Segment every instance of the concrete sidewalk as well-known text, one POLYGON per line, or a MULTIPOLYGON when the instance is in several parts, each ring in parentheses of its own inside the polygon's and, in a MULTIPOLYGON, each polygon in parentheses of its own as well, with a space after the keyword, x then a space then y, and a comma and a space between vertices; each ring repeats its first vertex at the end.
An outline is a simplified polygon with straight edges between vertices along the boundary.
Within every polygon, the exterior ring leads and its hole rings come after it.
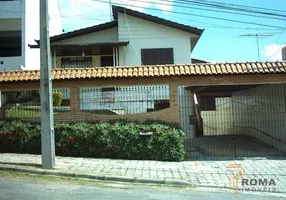
MULTIPOLYGON (((115 181, 131 182, 173 184, 186 185, 191 185, 199 187, 229 188, 230 182, 234 177, 231 172, 226 172, 226 166, 240 163, 246 173, 240 178, 238 185, 238 190, 259 190, 267 192, 273 192, 286 193, 286 159, 280 159, 276 158, 268 159, 263 158, 243 159, 232 158, 210 159, 204 159, 191 161, 177 162, 146 161, 134 160, 99 159, 85 158, 62 157, 56 156, 56 168, 52 170, 45 170, 41 168, 41 155, 15 154, 0 154, 0 170, 11 170, 32 173, 45 174, 86 178, 115 181), (267 179, 268 183, 272 178, 275 182, 275 185, 264 185, 256 184, 242 187, 241 183, 241 178, 247 179, 263 180, 267 179), (262 190, 259 188, 267 188, 262 190)), ((231 185, 231 188, 236 188, 236 185, 231 185)), ((254 184, 256 181, 252 181, 254 184)))

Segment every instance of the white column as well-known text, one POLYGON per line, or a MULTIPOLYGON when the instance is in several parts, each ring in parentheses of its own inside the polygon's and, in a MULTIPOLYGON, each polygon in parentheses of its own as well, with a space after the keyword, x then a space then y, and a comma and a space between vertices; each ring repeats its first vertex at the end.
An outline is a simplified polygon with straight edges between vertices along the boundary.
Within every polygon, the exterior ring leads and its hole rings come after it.
POLYGON ((117 46, 116 49, 116 66, 119 66, 119 50, 117 46))
POLYGON ((26 10, 26 1, 22 0, 24 1, 21 1, 21 5, 22 11, 21 9, 22 14, 21 25, 21 36, 22 40, 21 41, 22 45, 21 50, 21 58, 22 56, 21 64, 23 64, 25 68, 26 66, 26 59, 27 45, 26 47, 27 42, 26 39, 27 41, 26 34, 26 17, 27 19, 26 10))
POLYGON ((53 63, 54 67, 52 68, 57 68, 57 62, 56 49, 54 49, 53 58, 53 63))
POLYGON ((117 65, 116 64, 115 55, 115 50, 113 46, 113 66, 117 65))
POLYGON ((194 113, 193 96, 194 96, 190 91, 186 90, 184 86, 180 86, 179 88, 178 86, 178 96, 179 110, 180 124, 185 134, 184 139, 184 144, 187 158, 192 158, 190 157, 195 156, 194 153, 196 154, 195 146, 195 125, 190 124, 190 116, 195 114, 194 113))
POLYGON ((180 123, 185 133, 185 139, 194 139, 195 137, 194 125, 191 125, 190 122, 190 116, 193 115, 194 115, 194 95, 190 91, 185 89, 185 87, 181 86, 179 87, 178 88, 178 97, 180 117, 180 123))
POLYGON ((41 60, 40 71, 40 82, 41 104, 41 141, 42 163, 42 167, 48 169, 54 168, 55 162, 55 151, 54 128, 53 106, 52 99, 52 90, 51 67, 51 56, 50 45, 48 15, 48 0, 40 0, 40 56, 41 60))

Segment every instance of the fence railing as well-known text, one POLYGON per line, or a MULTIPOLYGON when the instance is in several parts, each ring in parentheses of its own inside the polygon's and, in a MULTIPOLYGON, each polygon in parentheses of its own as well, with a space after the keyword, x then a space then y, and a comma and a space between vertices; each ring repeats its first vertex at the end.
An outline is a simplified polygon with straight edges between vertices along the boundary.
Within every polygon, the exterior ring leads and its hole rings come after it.
MULTIPOLYGON (((75 105, 80 111, 84 111, 94 113, 114 115, 119 115, 142 114, 161 110, 170 107, 170 93, 168 85, 158 85, 154 86, 141 86, 119 87, 109 87, 101 88, 97 87, 91 88, 79 88, 79 96, 74 97, 79 99, 79 105, 75 105)), ((37 90, 31 90, 27 91, 7 91, 1 93, 1 100, 2 108, 4 108, 4 114, 5 118, 33 118, 40 117, 41 110, 40 103, 40 92, 37 90)), ((54 114, 57 114, 68 111, 72 108, 70 107, 71 99, 70 88, 54 88, 52 93, 53 97, 53 108, 54 114)))
POLYGON ((120 87, 98 88, 80 88, 80 110, 85 111, 97 113, 121 115, 126 114, 138 114, 161 110, 170 106, 170 101, 169 86, 165 85, 166 86, 148 86, 126 87, 120 87))
MULTIPOLYGON (((41 113, 40 98, 40 92, 37 90, 29 90, 27 91, 11 91, 1 92, 1 96, 2 118, 35 118, 40 117, 41 113)), ((65 112, 70 110, 70 89, 63 88, 61 89, 53 89, 52 95, 53 97, 53 110, 54 114, 59 114, 57 113, 65 112)))

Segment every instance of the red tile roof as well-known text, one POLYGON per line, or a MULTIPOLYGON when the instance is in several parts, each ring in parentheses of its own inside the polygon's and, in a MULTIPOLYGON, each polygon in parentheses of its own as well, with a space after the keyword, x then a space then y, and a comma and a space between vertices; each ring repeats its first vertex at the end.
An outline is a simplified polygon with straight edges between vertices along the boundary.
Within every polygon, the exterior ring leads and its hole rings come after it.
MULTIPOLYGON (((149 77, 160 77, 183 76, 227 75, 259 74, 280 74, 278 73, 286 74, 286 61, 280 62, 255 62, 233 63, 207 63, 176 65, 158 65, 123 67, 106 67, 84 68, 61 68, 52 70, 52 76, 53 80, 74 79, 87 79, 92 78, 96 79, 109 78, 126 78, 149 77)), ((0 72, 0 82, 30 81, 36 81, 40 80, 40 70, 33 70, 31 71, 12 71, 0 72)))

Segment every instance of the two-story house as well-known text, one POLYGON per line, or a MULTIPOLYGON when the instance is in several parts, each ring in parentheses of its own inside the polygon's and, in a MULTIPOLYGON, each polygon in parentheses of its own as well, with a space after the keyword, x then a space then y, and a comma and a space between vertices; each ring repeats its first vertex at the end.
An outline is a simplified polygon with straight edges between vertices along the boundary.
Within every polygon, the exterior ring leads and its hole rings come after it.
MULTIPOLYGON (((0 70, 9 70, 32 69, 40 69, 40 56, 39 49, 32 49, 27 46, 35 41, 34 40, 39 38, 39 0, 0 0, 0 70)), ((51 36, 62 33, 62 27, 58 3, 57 0, 49 0, 50 34, 51 36)))
MULTIPOLYGON (((191 63, 191 54, 204 30, 174 22, 136 11, 122 7, 116 6, 112 6, 114 20, 106 23, 54 36, 50 38, 52 55, 52 63, 53 68, 81 68, 107 66, 134 66, 156 64, 180 64, 191 63)), ((30 45, 31 48, 39 48, 39 45, 30 45)))

